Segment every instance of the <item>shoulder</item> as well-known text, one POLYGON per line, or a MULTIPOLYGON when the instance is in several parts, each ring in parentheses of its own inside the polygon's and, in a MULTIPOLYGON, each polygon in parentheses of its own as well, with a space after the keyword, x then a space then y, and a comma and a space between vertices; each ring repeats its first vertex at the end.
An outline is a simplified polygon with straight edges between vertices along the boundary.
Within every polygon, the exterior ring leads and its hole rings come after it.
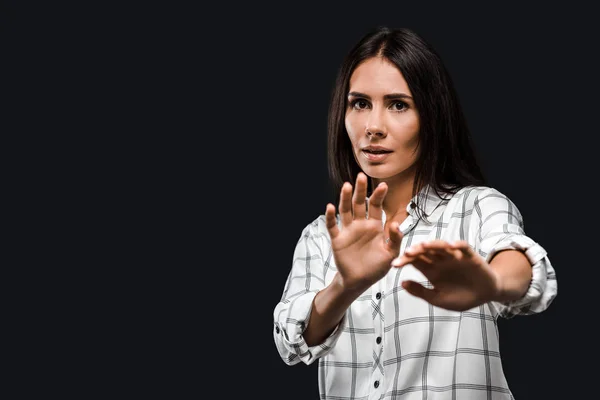
POLYGON ((468 210, 485 208, 486 209, 501 208, 505 209, 510 208, 516 209, 516 207, 506 194, 493 187, 487 186, 467 186, 458 190, 450 199, 448 205, 449 208, 456 211, 462 210, 463 212, 468 210))
MULTIPOLYGON (((302 237, 306 238, 317 239, 324 239, 329 240, 328 228, 327 230, 325 215, 323 214, 318 216, 313 220, 305 226, 302 232, 302 237)), ((339 216, 338 221, 339 223, 339 216)))
POLYGON ((520 220, 522 216, 518 208, 512 200, 504 193, 494 187, 484 186, 468 186, 459 190, 451 199, 455 201, 453 209, 457 210, 470 211, 477 214, 481 217, 485 215, 500 213, 510 214, 520 220))
POLYGON ((327 228, 324 215, 320 215, 302 228, 302 231, 297 240, 296 247, 296 251, 304 252, 309 251, 310 254, 320 254, 323 256, 331 246, 331 240, 327 228))
POLYGON ((459 203, 465 203, 475 205, 481 202, 486 199, 495 198, 506 200, 510 200, 506 195, 495 188, 487 186, 467 186, 460 189, 453 195, 452 200, 456 201, 459 203))

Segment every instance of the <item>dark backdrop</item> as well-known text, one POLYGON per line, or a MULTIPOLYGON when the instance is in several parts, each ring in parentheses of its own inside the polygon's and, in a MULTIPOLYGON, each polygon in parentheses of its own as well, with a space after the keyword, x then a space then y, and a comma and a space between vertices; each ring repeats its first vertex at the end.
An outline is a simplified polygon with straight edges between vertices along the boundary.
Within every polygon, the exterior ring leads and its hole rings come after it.
POLYGON ((281 294, 291 263, 292 252, 303 227, 324 211, 325 203, 334 199, 328 191, 325 142, 327 101, 338 63, 353 42, 369 28, 378 24, 413 27, 438 49, 454 79, 490 184, 510 197, 523 213, 526 232, 546 248, 558 276, 559 295, 547 311, 538 315, 498 321, 505 374, 516 399, 558 399, 577 394, 587 396, 593 392, 591 368, 582 364, 596 355, 595 334, 588 329, 595 312, 593 286, 599 274, 589 252, 594 236, 590 227, 593 206, 587 195, 595 170, 589 139, 594 136, 598 102, 591 93, 598 89, 596 66, 590 51, 599 33, 583 10, 545 7, 526 9, 499 4, 490 8, 457 9, 429 6, 416 10, 403 4, 391 7, 388 3, 377 12, 360 8, 337 17, 295 19, 290 15, 256 28, 261 34, 248 34, 261 47, 253 52, 258 56, 242 86, 253 95, 244 98, 245 115, 258 116, 259 123, 248 131, 251 145, 244 157, 252 171, 261 175, 259 195, 251 201, 254 214, 248 245, 255 258, 242 266, 251 268, 250 276, 260 282, 248 318, 250 348, 261 363, 247 363, 248 368, 259 364, 262 379, 249 381, 253 391, 267 398, 317 399, 317 365, 287 367, 277 354, 270 331, 273 309, 281 294))
MULTIPOLYGON (((490 185, 512 198, 524 216, 526 232, 546 248, 558 276, 558 297, 543 314, 500 321, 500 341, 506 375, 516 399, 594 398, 596 349, 597 260, 595 194, 598 99, 597 24, 592 11, 573 2, 535 7, 503 2, 469 6, 368 2, 327 6, 325 2, 267 6, 214 4, 189 6, 148 3, 124 6, 47 5, 17 10, 16 2, 4 3, 3 49, 16 52, 6 63, 15 69, 5 75, 19 85, 11 105, 28 104, 18 132, 29 132, 27 124, 38 121, 43 143, 63 148, 35 173, 45 173, 59 161, 61 173, 52 175, 52 194, 43 196, 44 202, 59 199, 50 216, 60 209, 60 226, 69 226, 68 260, 76 260, 77 274, 91 274, 68 288, 78 293, 56 309, 66 317, 53 329, 36 330, 34 365, 45 393, 76 397, 236 398, 301 400, 318 398, 316 365, 287 367, 278 356, 272 337, 272 312, 279 301, 301 230, 322 212, 332 199, 326 167, 326 115, 332 83, 343 56, 367 30, 377 25, 413 28, 435 46, 451 72, 490 185), (34 113, 29 100, 42 105, 34 113), (74 216, 75 225, 68 225, 66 216, 74 216), (67 327, 76 320, 76 331, 67 327)), ((63 238, 50 231, 47 238, 63 238)))

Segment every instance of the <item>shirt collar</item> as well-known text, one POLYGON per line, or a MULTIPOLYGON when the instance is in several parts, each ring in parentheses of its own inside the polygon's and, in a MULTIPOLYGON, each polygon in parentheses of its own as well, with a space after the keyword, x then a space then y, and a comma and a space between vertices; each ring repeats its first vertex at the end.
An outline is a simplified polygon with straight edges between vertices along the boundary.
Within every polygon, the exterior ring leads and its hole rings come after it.
POLYGON ((442 203, 446 204, 452 196, 448 194, 441 193, 442 196, 438 195, 432 186, 426 184, 411 200, 407 206, 406 210, 409 214, 414 216, 416 210, 415 206, 418 204, 420 208, 425 214, 425 218, 431 216, 434 212, 442 203))
MULTIPOLYGON (((414 216, 416 212, 417 198, 421 209, 425 211, 426 217, 431 216, 436 209, 444 202, 447 203, 447 202, 451 196, 447 195, 444 197, 440 197, 436 192, 430 185, 426 185, 413 197, 406 207, 406 210, 409 215, 414 216)), ((367 203, 370 198, 367 197, 367 203)), ((384 222, 385 220, 385 212, 384 214, 384 222)))

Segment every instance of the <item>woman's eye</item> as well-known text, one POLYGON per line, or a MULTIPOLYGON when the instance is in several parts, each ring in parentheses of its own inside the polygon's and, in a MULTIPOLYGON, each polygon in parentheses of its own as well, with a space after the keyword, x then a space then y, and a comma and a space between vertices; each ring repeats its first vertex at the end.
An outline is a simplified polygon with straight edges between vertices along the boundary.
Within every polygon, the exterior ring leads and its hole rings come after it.
POLYGON ((362 100, 358 99, 360 100, 355 100, 353 103, 353 107, 357 109, 363 109, 367 107, 368 105, 366 101, 362 100))
POLYGON ((403 102, 397 102, 392 105, 394 111, 403 111, 407 108, 408 108, 407 104, 403 102))

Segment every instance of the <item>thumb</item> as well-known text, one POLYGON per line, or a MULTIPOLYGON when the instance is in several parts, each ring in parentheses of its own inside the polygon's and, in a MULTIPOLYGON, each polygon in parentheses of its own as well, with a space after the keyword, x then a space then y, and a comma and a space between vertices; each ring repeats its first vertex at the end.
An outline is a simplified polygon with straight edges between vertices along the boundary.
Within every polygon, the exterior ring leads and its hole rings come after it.
POLYGON ((394 249, 399 251, 403 236, 399 229, 399 223, 395 221, 389 225, 388 236, 390 240, 387 243, 388 249, 394 249))
POLYGON ((434 305, 435 289, 429 289, 418 283, 410 280, 402 281, 402 286, 406 291, 415 296, 421 298, 430 303, 434 305))

